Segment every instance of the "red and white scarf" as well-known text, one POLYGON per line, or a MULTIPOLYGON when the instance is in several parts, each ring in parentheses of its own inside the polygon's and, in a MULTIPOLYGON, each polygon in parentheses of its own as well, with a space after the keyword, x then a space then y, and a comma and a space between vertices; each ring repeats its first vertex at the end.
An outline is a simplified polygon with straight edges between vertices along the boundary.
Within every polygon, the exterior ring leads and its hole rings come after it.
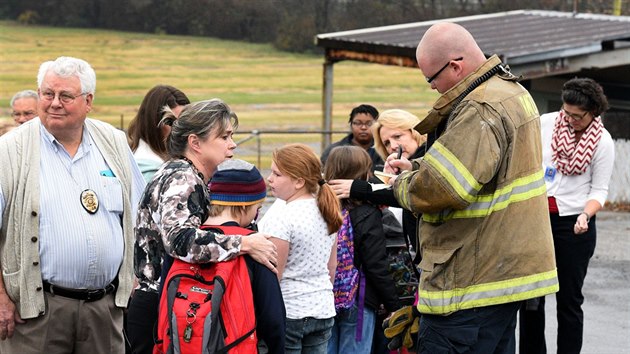
POLYGON ((576 141, 576 135, 575 130, 569 125, 569 117, 561 110, 556 119, 553 132, 551 145, 552 151, 552 159, 558 171, 564 175, 580 175, 584 173, 591 162, 594 153, 602 136, 603 125, 599 116, 595 117, 591 123, 584 131, 579 141, 576 141))

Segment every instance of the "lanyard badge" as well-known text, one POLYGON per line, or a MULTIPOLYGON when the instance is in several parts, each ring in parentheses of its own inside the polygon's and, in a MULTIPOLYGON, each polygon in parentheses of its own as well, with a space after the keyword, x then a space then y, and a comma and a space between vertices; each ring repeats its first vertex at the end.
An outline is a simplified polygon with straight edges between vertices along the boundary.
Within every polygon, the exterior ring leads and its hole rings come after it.
POLYGON ((555 167, 551 166, 550 166, 545 169, 544 179, 548 182, 552 182, 554 180, 557 170, 555 167))

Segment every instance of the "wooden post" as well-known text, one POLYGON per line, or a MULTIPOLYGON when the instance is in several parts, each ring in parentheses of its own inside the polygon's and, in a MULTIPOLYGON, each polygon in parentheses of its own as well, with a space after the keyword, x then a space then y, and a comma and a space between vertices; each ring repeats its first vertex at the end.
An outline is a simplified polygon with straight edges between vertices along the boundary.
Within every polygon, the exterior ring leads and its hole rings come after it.
POLYGON ((324 132, 322 135, 321 152, 323 152, 326 147, 331 144, 332 118, 332 108, 333 86, 333 61, 326 60, 323 66, 323 98, 322 109, 323 113, 322 128, 324 132))

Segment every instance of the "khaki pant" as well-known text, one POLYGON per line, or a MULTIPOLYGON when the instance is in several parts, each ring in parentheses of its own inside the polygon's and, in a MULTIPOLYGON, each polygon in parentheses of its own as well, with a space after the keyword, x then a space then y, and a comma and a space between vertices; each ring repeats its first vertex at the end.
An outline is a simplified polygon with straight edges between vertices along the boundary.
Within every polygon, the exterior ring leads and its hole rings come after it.
POLYGON ((87 302, 44 293, 46 306, 46 315, 27 320, 25 324, 17 324, 12 338, 0 342, 0 354, 38 354, 42 353, 69 354, 73 353, 124 354, 124 343, 122 331, 123 325, 123 309, 115 306, 114 300, 115 294, 109 294, 100 300, 92 302, 87 302))

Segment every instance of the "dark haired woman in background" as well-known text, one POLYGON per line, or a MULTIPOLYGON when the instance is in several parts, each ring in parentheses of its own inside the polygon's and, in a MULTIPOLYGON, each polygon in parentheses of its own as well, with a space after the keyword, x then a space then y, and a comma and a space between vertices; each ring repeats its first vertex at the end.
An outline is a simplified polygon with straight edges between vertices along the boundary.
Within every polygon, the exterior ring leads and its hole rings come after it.
MULTIPOLYGON (((149 182, 154 174, 168 157, 165 140, 170 132, 170 126, 166 125, 158 127, 167 107, 177 117, 184 106, 190 103, 188 97, 181 91, 173 86, 165 85, 156 85, 147 92, 143 99, 136 115, 129 124, 127 132, 130 148, 146 182, 149 182)), ((125 316, 125 328, 129 344, 135 353, 152 353, 154 333, 153 323, 157 320, 157 311, 159 300, 156 292, 134 292, 138 296, 133 296, 128 307, 128 312, 132 316, 125 316)))
POLYGON ((170 109, 177 118, 184 106, 190 103, 188 98, 181 90, 169 85, 157 85, 148 91, 143 100, 136 115, 129 125, 127 133, 130 147, 134 155, 134 157, 147 183, 159 167, 168 157, 165 140, 170 131, 170 126, 166 125, 158 126, 164 114, 166 107, 170 109))
MULTIPOLYGON (((558 328, 557 353, 579 353, 582 347, 583 327, 583 312, 581 306, 584 300, 582 289, 588 266, 596 245, 596 213, 602 209, 606 199, 614 162, 614 144, 610 134, 604 127, 600 115, 608 109, 608 103, 601 86, 590 78, 574 78, 564 83, 561 95, 563 104, 559 112, 548 113, 541 116, 541 127, 543 155, 543 168, 545 175, 551 224, 553 235, 560 290, 556 295, 558 328)), ((545 319, 544 297, 526 301, 520 313, 520 353, 546 353, 544 330, 545 319)))

